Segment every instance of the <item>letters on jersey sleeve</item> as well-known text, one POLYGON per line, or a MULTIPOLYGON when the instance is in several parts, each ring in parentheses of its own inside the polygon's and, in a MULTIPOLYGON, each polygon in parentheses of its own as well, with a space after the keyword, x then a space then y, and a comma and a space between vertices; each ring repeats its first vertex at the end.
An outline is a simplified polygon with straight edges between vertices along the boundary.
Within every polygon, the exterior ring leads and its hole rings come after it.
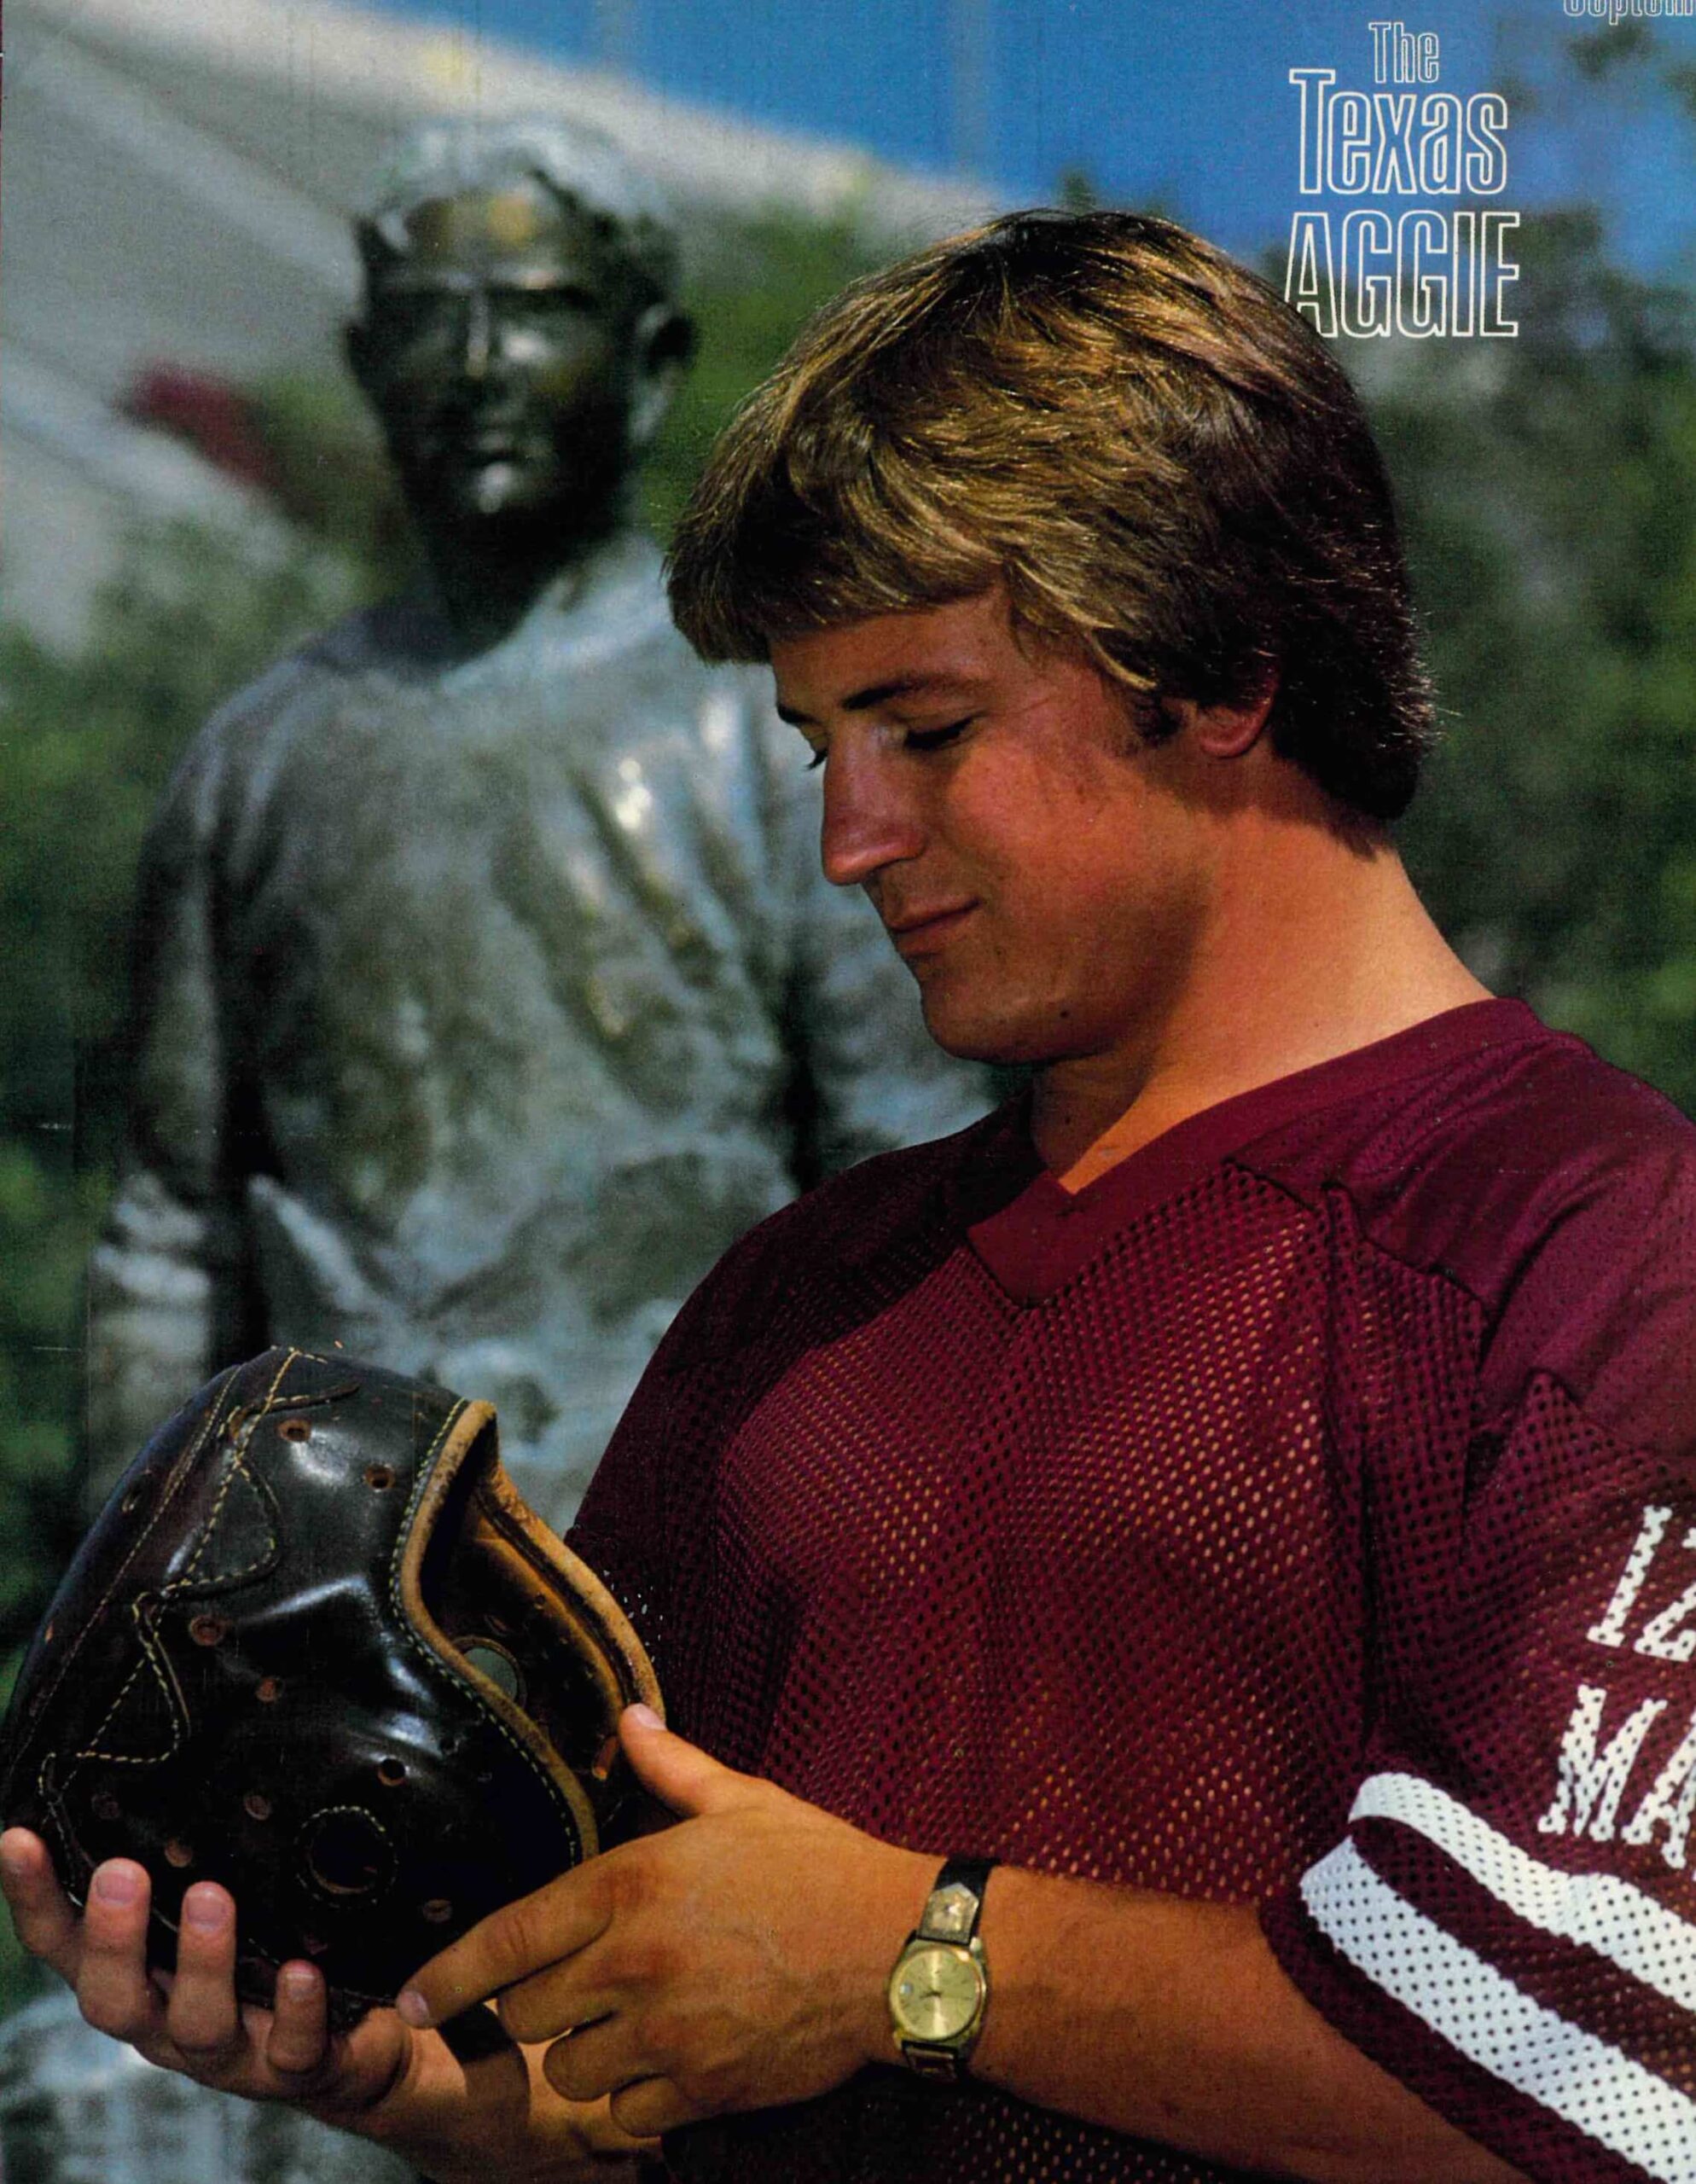
MULTIPOLYGON (((1696 2184, 1696 1882, 1690 1837, 1696 1814, 1696 1480, 1688 1456, 1696 1417, 1678 1424, 1696 1333, 1696 1287, 1676 1205, 1687 1183, 1663 1201, 1629 1260, 1591 1256, 1581 1316, 1612 1323, 1595 1380, 1583 1387, 1572 1348, 1562 1372, 1530 1370, 1511 1417, 1476 1431, 1459 1557, 1410 1558, 1396 1544, 1377 1560, 1397 1572, 1382 1602, 1385 1672, 1368 1757, 1341 1839, 1307 1870, 1293 1898, 1268 1913, 1269 1933, 1290 1972, 1341 2030, 1460 2124, 1544 2184, 1649 2177, 1662 2184, 1696 2184)), ((1575 1277, 1596 1240, 1594 1209, 1581 1207, 1547 1247, 1575 1277)))

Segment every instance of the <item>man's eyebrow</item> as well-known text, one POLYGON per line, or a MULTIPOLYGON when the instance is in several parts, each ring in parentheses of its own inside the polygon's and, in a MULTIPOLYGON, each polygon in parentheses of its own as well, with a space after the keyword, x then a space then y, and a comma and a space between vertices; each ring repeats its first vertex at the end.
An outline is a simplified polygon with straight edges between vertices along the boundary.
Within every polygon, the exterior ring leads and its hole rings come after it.
MULTIPOLYGON (((895 699, 928 693, 942 688, 963 688, 974 684, 976 678, 961 673, 940 671, 930 672, 913 672, 857 689, 840 701, 840 710, 851 713, 870 710, 895 699)), ((779 700, 775 702, 775 712, 786 723, 799 728, 818 725, 811 717, 779 700)))

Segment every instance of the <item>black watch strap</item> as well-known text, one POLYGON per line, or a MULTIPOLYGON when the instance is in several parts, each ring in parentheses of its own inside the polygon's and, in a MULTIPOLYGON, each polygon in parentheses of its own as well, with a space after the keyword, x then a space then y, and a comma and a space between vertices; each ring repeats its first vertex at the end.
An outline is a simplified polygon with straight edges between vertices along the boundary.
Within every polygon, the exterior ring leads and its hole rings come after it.
POLYGON ((991 1859, 949 1858, 937 1876, 915 1933, 917 1937, 968 1945, 975 1935, 981 1914, 987 1880, 996 1862, 991 1859))

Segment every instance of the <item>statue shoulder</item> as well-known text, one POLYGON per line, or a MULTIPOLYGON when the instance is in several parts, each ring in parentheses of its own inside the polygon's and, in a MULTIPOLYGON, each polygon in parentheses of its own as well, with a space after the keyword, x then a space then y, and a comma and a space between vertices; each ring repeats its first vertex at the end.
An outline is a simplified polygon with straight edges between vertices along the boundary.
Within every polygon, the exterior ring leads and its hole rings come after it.
POLYGON ((453 658, 451 637, 445 621, 426 597, 404 595, 352 612, 282 656, 223 703, 207 720, 207 732, 215 736, 286 712, 302 698, 339 694, 351 684, 372 677, 409 681, 439 674, 453 658))
POLYGON ((192 836, 209 835, 227 826, 234 809, 244 806, 271 773, 284 750, 332 718, 359 686, 404 685, 439 673, 450 640, 445 625, 427 601, 402 597, 353 612, 283 655, 218 705, 184 748, 155 817, 154 834, 185 828, 192 836))
POLYGON ((402 595, 351 613, 285 654, 218 706, 204 725, 200 741, 215 748, 231 748, 293 729, 340 704, 361 687, 379 692, 433 684, 450 667, 456 654, 451 631, 444 617, 426 596, 402 595))

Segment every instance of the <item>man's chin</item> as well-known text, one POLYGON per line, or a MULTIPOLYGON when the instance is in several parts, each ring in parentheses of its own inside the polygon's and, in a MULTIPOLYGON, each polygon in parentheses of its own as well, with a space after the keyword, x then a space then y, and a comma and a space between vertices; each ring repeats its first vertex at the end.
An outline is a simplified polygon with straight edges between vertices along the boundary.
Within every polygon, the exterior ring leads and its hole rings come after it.
POLYGON ((1053 1059, 1051 1041, 1002 1018, 950 1005, 936 987, 921 987, 921 1008, 927 1034, 944 1052, 961 1060, 1009 1068, 1031 1066, 1053 1059))

